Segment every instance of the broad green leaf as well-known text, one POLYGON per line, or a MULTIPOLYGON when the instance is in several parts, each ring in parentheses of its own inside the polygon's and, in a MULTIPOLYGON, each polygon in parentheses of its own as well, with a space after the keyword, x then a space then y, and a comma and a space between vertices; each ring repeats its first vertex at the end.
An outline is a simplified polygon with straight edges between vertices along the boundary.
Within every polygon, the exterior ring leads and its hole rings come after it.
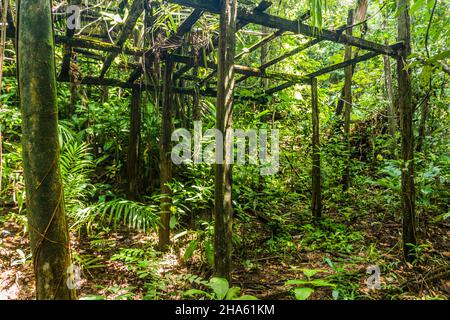
POLYGON ((310 284, 318 287, 335 287, 335 285, 329 282, 322 279, 315 279, 311 281, 310 280, 310 284))
POLYGON ((311 278, 312 277, 316 274, 323 271, 324 270, 318 269, 301 269, 304 274, 307 278, 311 278))
POLYGON ((198 243, 198 241, 196 240, 192 240, 189 244, 185 252, 184 257, 184 261, 186 261, 190 260, 193 254, 197 247, 198 243))
POLYGON ((186 296, 203 295, 209 297, 210 297, 210 294, 202 290, 196 289, 190 289, 186 291, 181 295, 186 296))
POLYGON ((229 289, 229 284, 227 280, 223 278, 216 277, 212 277, 209 282, 209 286, 211 287, 214 292, 217 299, 222 301, 225 297, 229 289))
POLYGON ((295 288, 294 292, 297 300, 304 300, 308 299, 308 298, 314 291, 314 289, 309 288, 305 288, 301 287, 303 288, 295 288))
POLYGON ((169 225, 170 229, 173 229, 176 225, 177 224, 177 220, 175 216, 173 215, 171 215, 169 225))
POLYGON ((229 289, 226 295, 225 300, 231 300, 236 299, 239 295, 241 289, 238 287, 233 287, 229 289))

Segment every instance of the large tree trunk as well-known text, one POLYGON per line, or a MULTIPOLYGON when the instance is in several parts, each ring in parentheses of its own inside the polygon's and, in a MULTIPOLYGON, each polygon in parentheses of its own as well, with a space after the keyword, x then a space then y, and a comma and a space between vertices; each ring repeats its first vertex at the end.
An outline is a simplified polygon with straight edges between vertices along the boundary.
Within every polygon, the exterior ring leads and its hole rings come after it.
MULTIPOLYGON (((235 31, 236 27, 237 5, 237 0, 223 0, 221 9, 220 20, 220 29, 218 59, 218 84, 217 101, 216 128, 222 132, 223 136, 226 137, 226 131, 232 126, 232 114, 234 87, 235 83, 233 66, 234 62, 236 39, 235 31)), ((233 214, 232 203, 232 167, 226 156, 223 164, 216 164, 215 173, 215 253, 214 257, 215 271, 216 276, 225 278, 231 283, 232 255, 232 218, 233 214)), ((226 147, 229 142, 227 138, 225 139, 223 156, 224 155, 226 155, 226 147)))
POLYGON ((162 111, 162 123, 160 143, 160 182, 161 194, 166 195, 165 197, 161 198, 161 225, 159 229, 159 246, 162 251, 166 250, 170 242, 170 212, 171 206, 170 189, 167 184, 172 179, 172 171, 171 152, 170 148, 171 144, 172 119, 173 99, 172 93, 173 75, 173 64, 172 60, 168 59, 165 66, 164 79, 162 111))
POLYGON ((18 73, 22 118, 22 133, 23 159, 30 240, 33 258, 37 299, 75 299, 75 292, 67 286, 68 276, 68 268, 70 264, 69 239, 64 210, 63 188, 60 173, 59 163, 60 151, 57 124, 57 108, 53 34, 50 1, 44 0, 21 0, 18 12, 18 73))
POLYGON ((410 245, 416 245, 416 227, 415 204, 414 164, 414 142, 412 117, 413 117, 411 81, 409 71, 405 68, 407 64, 407 59, 411 52, 410 25, 410 18, 409 14, 410 0, 397 0, 398 15, 397 19, 398 27, 398 41, 404 42, 404 46, 399 52, 397 60, 398 85, 399 95, 399 108, 401 119, 402 159, 402 181, 401 194, 403 217, 403 245, 405 260, 411 262, 414 258, 414 249, 410 245))
MULTIPOLYGON (((350 187, 351 161, 351 155, 350 132, 350 122, 352 106, 352 86, 353 66, 351 65, 344 68, 345 75, 344 92, 344 133, 347 153, 346 158, 346 162, 342 179, 343 189, 346 190, 350 187)), ((345 55, 344 60, 347 61, 352 59, 352 47, 348 45, 345 48, 345 55)), ((353 10, 349 10, 347 22, 347 25, 352 25, 354 20, 353 17, 354 13, 353 10)), ((352 36, 352 27, 346 30, 346 35, 352 36)))

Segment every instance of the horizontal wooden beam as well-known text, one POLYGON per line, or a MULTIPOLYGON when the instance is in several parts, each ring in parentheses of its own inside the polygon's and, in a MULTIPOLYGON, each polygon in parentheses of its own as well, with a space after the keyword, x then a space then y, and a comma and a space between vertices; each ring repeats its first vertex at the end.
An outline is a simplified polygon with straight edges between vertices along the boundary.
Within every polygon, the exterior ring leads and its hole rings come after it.
MULTIPOLYGON (((305 81, 309 81, 308 79, 315 78, 324 74, 344 68, 351 65, 353 66, 360 62, 368 60, 381 54, 374 52, 370 52, 365 54, 346 61, 329 66, 301 77, 305 81)), ((290 87, 298 83, 298 81, 289 81, 280 85, 269 89, 265 91, 265 94, 270 95, 290 87)), ((402 45, 402 43, 397 43, 390 46, 393 50, 399 49, 402 45)))
MULTIPOLYGON (((117 87, 125 89, 142 88, 146 90, 152 91, 156 88, 154 86, 141 84, 132 83, 125 81, 107 78, 91 77, 82 77, 78 83, 78 84, 82 85, 103 86, 113 87, 117 87)), ((174 87, 173 92, 181 94, 190 95, 195 95, 195 88, 186 88, 174 87)), ((211 89, 203 89, 198 92, 202 95, 206 96, 215 97, 216 95, 216 91, 211 89)), ((72 82, 68 79, 58 79, 57 82, 68 83, 72 82)))
MULTIPOLYGON (((246 48, 240 52, 240 53, 235 56, 234 60, 237 61, 246 55, 247 55, 268 43, 278 37, 282 35, 284 32, 283 30, 279 30, 277 31, 272 33, 266 37, 257 42, 248 48, 246 48)), ((201 80, 200 85, 202 85, 210 80, 210 79, 214 77, 216 73, 216 70, 211 72, 211 73, 201 80)))
MULTIPOLYGON (((370 41, 345 34, 339 31, 333 31, 325 29, 319 30, 318 28, 305 24, 300 20, 290 20, 265 13, 265 12, 253 10, 239 5, 238 10, 238 19, 250 23, 261 25, 275 29, 287 31, 311 37, 354 46, 367 50, 376 52, 387 55, 394 56, 396 55, 396 51, 387 46, 370 41)), ((220 12, 219 5, 219 1, 215 0, 167 0, 170 2, 185 6, 203 9, 217 14, 220 12)))
MULTIPOLYGON (((240 65, 234 64, 234 70, 236 73, 251 76, 262 78, 266 78, 274 80, 282 80, 302 82, 306 79, 302 76, 295 75, 275 72, 271 72, 257 68, 240 65)), ((188 56, 184 56, 175 54, 170 54, 163 58, 168 59, 172 59, 174 62, 181 63, 188 65, 194 63, 194 58, 188 56)), ((217 64, 213 62, 209 61, 205 62, 203 58, 198 61, 199 66, 212 69, 217 71, 217 64)))
MULTIPOLYGON (((260 69, 264 70, 277 63, 287 58, 295 55, 306 49, 311 47, 316 44, 322 41, 322 39, 314 39, 284 54, 265 63, 259 67, 260 69)), ((250 77, 248 76, 244 76, 236 80, 236 83, 240 83, 250 77)))
POLYGON ((55 35, 55 44, 68 44, 73 47, 103 51, 108 52, 112 52, 123 53, 129 55, 136 56, 140 56, 144 54, 145 50, 134 48, 125 47, 121 48, 121 47, 114 44, 109 43, 98 40, 93 38, 82 36, 73 37, 73 38, 65 36, 55 35))

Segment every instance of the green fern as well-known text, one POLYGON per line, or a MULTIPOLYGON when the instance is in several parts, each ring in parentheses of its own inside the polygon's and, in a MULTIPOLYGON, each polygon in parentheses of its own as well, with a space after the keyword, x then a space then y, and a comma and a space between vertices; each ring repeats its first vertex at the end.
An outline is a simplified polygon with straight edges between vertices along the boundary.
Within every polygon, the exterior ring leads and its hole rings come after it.
POLYGON ((138 202, 117 198, 106 202, 100 202, 83 210, 79 210, 76 215, 76 219, 81 224, 86 224, 89 230, 94 220, 117 227, 120 222, 132 229, 136 229, 144 232, 148 232, 152 229, 156 229, 159 224, 159 207, 154 205, 145 204, 138 202))
POLYGON ((76 212, 85 208, 89 197, 92 195, 94 188, 90 182, 89 177, 94 167, 94 163, 89 152, 89 147, 86 143, 73 140, 71 140, 63 145, 60 162, 61 173, 63 181, 66 210, 69 216, 73 216, 76 212))

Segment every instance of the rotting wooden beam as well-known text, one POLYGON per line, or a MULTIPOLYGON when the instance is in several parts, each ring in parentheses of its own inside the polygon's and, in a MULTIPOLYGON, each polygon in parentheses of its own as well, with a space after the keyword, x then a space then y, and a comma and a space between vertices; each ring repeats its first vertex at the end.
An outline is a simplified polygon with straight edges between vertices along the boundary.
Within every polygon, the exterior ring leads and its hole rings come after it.
MULTIPOLYGON (((311 37, 331 41, 337 43, 346 44, 362 48, 363 49, 380 53, 392 56, 396 56, 396 51, 390 47, 370 41, 355 37, 346 35, 341 31, 333 31, 325 29, 320 30, 316 27, 311 26, 303 23, 301 19, 297 20, 290 20, 265 13, 261 11, 251 9, 240 6, 238 8, 238 19, 248 23, 252 23, 268 27, 292 32, 296 34, 302 34, 311 37)), ((214 0, 169 0, 167 1, 189 7, 200 8, 215 13, 219 13, 218 2, 214 0)))
MULTIPOLYGON (((251 47, 245 49, 237 55, 235 57, 235 61, 236 61, 247 55, 268 43, 278 37, 282 35, 284 32, 283 30, 279 30, 277 31, 272 33, 251 46, 251 47)), ((202 85, 203 84, 210 80, 216 73, 216 69, 200 81, 202 85)))
POLYGON ((124 47, 122 48, 114 44, 109 43, 98 40, 97 39, 83 36, 79 36, 71 38, 71 37, 57 35, 55 38, 55 44, 68 44, 74 47, 110 52, 115 52, 120 53, 122 52, 128 55, 139 56, 143 55, 145 51, 141 49, 135 48, 124 47))
POLYGON ((254 44, 248 48, 246 48, 241 52, 237 55, 235 56, 235 60, 238 60, 256 50, 280 36, 286 32, 283 30, 276 30, 278 31, 272 33, 254 44))
MULTIPOLYGON (((357 57, 353 59, 329 66, 301 77, 306 81, 306 79, 311 78, 317 77, 322 75, 328 73, 344 68, 350 65, 354 65, 361 62, 368 60, 381 54, 380 53, 374 52, 370 52, 363 55, 357 57)), ((269 89, 264 93, 270 95, 290 87, 298 83, 300 83, 296 81, 290 81, 275 87, 269 89)), ((402 47, 402 43, 399 42, 390 46, 393 50, 397 50, 402 47)))
MULTIPOLYGON (((169 38, 165 40, 165 44, 173 44, 173 42, 180 42, 183 35, 190 31, 193 26, 200 18, 203 15, 204 11, 203 9, 198 9, 196 8, 183 22, 178 28, 177 32, 173 33, 169 38)), ((164 43, 162 46, 158 45, 158 47, 154 46, 146 51, 144 54, 144 60, 150 60, 154 58, 156 51, 159 47, 164 47, 164 43)), ((128 81, 133 82, 139 78, 144 70, 142 65, 135 69, 130 76, 128 81)))
MULTIPOLYGON (((114 79, 106 78, 101 79, 97 77, 85 77, 81 78, 78 84, 83 85, 106 86, 113 87, 117 87, 125 89, 132 89, 137 87, 143 90, 154 91, 155 87, 151 85, 135 84, 124 81, 114 79)), ((184 87, 186 88, 174 87, 171 90, 175 93, 183 94, 188 95, 194 95, 195 93, 194 88, 184 87)), ((215 97, 217 93, 215 90, 209 88, 205 89, 200 89, 199 92, 202 96, 215 97)), ((58 82, 66 83, 70 83, 70 80, 66 79, 57 79, 58 82)))
MULTIPOLYGON (((322 41, 322 39, 314 39, 302 45, 301 45, 294 49, 284 54, 265 63, 259 67, 259 68, 263 70, 271 66, 276 64, 281 61, 287 58, 295 55, 308 48, 309 48, 322 41)), ((247 79, 250 76, 243 76, 236 81, 236 83, 239 83, 247 79)))
MULTIPOLYGON (((282 73, 275 72, 271 72, 257 68, 240 65, 234 64, 234 70, 236 73, 251 76, 262 78, 266 78, 276 80, 283 80, 299 82, 303 82, 308 79, 306 77, 297 75, 282 73)), ((182 63, 189 65, 194 62, 194 58, 187 56, 174 54, 167 56, 175 62, 182 63)), ((218 66, 217 64, 211 61, 204 61, 204 59, 200 59, 198 63, 200 66, 212 69, 217 70, 218 66)))
MULTIPOLYGON (((122 48, 125 42, 133 30, 136 23, 139 18, 144 10, 144 1, 140 0, 134 0, 132 4, 128 15, 124 25, 118 36, 118 38, 115 45, 122 48)), ((103 64, 103 66, 100 74, 100 78, 103 78, 114 60, 119 53, 120 52, 111 52, 106 58, 103 64)))
MULTIPOLYGON (((204 50, 205 54, 205 55, 209 55, 219 43, 219 37, 217 36, 213 38, 212 42, 213 46, 203 47, 200 51, 204 50)), ((268 9, 272 4, 271 2, 263 0, 252 10, 262 12, 268 9)), ((179 69, 174 75, 174 79, 178 79, 180 77, 185 73, 191 69, 194 65, 189 64, 179 69)), ((236 24, 236 32, 242 29, 247 25, 250 24, 247 22, 238 20, 236 24)), ((302 19, 307 19, 309 16, 309 12, 302 15, 302 19)))

